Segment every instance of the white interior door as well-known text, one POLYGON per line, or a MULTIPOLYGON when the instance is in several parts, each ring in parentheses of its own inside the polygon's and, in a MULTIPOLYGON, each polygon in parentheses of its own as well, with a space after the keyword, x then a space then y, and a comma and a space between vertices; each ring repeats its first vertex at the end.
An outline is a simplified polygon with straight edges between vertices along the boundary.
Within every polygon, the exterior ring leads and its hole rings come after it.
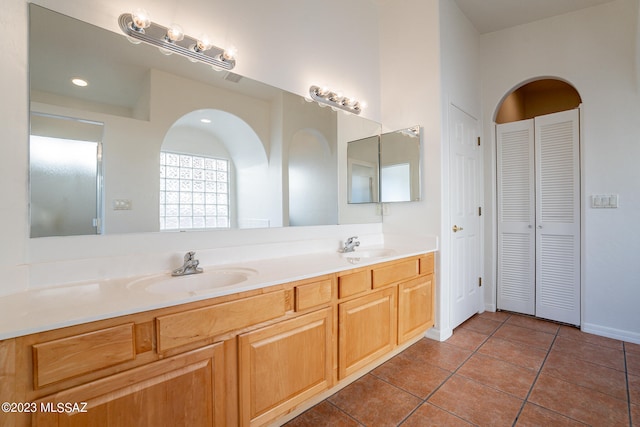
POLYGON ((579 118, 577 109, 538 117, 535 120, 536 188, 537 199, 536 210, 536 244, 538 255, 536 261, 536 316, 577 325, 580 325, 580 209, 579 140, 579 118))
POLYGON ((482 309, 482 294, 479 282, 481 275, 481 239, 480 216, 482 175, 481 164, 481 150, 478 144, 478 125, 477 120, 451 104, 449 114, 450 158, 450 235, 451 261, 450 267, 451 291, 451 327, 454 328, 482 309))
POLYGON ((497 308, 532 315, 535 315, 535 230, 534 133, 534 119, 497 125, 497 152, 498 240, 497 308))

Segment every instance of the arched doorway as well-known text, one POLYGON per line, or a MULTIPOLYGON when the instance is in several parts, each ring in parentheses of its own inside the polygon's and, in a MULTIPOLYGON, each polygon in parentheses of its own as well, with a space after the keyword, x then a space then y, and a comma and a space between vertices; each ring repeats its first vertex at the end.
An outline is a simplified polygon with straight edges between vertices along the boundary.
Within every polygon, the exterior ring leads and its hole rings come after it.
POLYGON ((562 80, 551 78, 542 78, 544 79, 533 80, 518 87, 505 96, 496 111, 495 120, 496 124, 502 124, 522 120, 534 118, 534 117, 578 108, 582 101, 578 91, 570 84, 562 80))
POLYGON ((576 325, 580 324, 580 204, 579 106, 581 99, 576 89, 566 82, 556 79, 538 79, 522 85, 505 96, 496 111, 497 219, 497 308, 526 314, 576 325))

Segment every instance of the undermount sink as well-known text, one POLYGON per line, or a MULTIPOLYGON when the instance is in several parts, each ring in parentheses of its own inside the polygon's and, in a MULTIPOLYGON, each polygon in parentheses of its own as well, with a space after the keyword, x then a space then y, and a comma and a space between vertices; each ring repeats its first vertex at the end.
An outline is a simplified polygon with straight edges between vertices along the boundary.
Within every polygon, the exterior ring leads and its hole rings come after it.
POLYGON ((357 258, 361 259, 365 258, 369 259, 374 258, 380 258, 395 255, 396 251, 392 249, 381 248, 383 249, 379 249, 361 250, 363 251, 356 250, 352 252, 347 252, 339 254, 344 258, 354 259, 357 258))
POLYGON ((153 294, 176 294, 187 293, 193 295, 206 292, 211 290, 235 285, 244 282, 250 277, 256 275, 257 271, 252 269, 244 268, 212 269, 210 270, 206 269, 203 273, 180 276, 173 276, 169 273, 165 273, 136 280, 128 284, 128 289, 140 289, 153 294))

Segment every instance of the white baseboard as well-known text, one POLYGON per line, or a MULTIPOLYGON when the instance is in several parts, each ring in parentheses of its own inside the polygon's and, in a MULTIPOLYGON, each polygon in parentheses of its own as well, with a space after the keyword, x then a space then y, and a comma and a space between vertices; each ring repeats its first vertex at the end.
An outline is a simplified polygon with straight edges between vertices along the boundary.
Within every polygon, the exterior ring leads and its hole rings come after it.
POLYGON ((453 335, 453 330, 449 328, 447 329, 442 330, 434 327, 428 330, 425 335, 426 337, 440 342, 445 341, 453 335))
POLYGON ((496 312, 497 310, 496 304, 485 304, 484 310, 488 312, 496 312))
POLYGON ((633 343, 640 344, 640 333, 629 331, 612 328, 607 327, 599 325, 587 323, 583 323, 581 326, 581 330, 585 332, 606 337, 620 340, 633 343))

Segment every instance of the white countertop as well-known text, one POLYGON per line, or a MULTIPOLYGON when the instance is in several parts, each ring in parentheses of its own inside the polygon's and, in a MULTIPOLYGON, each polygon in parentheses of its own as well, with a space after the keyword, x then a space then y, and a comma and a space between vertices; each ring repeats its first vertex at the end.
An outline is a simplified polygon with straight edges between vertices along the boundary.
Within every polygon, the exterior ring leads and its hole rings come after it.
MULTIPOLYGON (((46 288, 36 289, 0 297, 0 340, 100 320, 237 293, 341 271, 434 251, 434 247, 410 244, 391 248, 392 255, 380 257, 361 257, 358 262, 344 257, 339 253, 316 253, 222 265, 203 265, 204 275, 209 271, 223 269, 253 271, 244 281, 233 285, 194 292, 179 292, 180 280, 190 276, 170 278, 176 281, 176 293, 153 293, 131 283, 143 279, 150 282, 154 278, 165 279, 170 277, 170 272, 152 275, 84 282, 46 288)), ((355 253, 364 253, 380 248, 358 248, 355 253)))

